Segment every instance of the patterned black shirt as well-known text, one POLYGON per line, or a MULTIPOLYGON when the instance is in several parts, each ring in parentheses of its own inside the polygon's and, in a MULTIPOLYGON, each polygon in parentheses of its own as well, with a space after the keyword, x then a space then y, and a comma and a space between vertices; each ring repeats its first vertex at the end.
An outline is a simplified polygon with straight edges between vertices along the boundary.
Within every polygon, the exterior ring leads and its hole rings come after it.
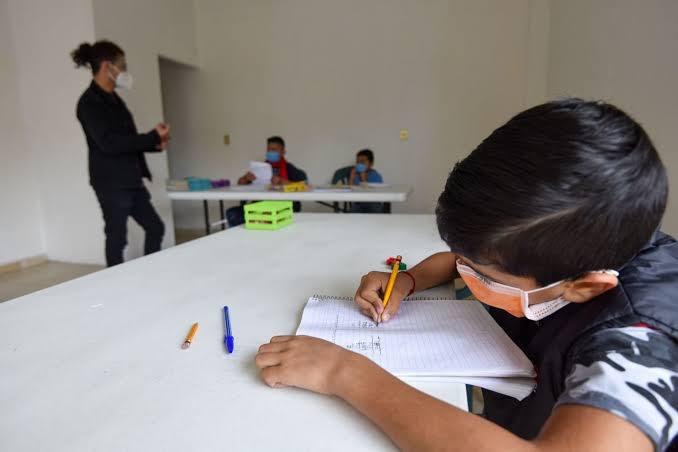
POLYGON ((665 334, 642 326, 600 330, 584 343, 577 345, 571 354, 572 364, 565 382, 565 389, 557 401, 556 406, 567 404, 587 405, 605 410, 623 418, 640 429, 651 439, 657 451, 666 451, 678 432, 678 343, 665 334))

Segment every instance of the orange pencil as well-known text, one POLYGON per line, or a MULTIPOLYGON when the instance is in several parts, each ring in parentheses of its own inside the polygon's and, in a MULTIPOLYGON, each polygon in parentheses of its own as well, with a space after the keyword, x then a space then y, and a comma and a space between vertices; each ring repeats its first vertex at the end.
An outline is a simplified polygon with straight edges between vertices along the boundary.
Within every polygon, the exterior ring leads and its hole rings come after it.
MULTIPOLYGON (((385 309, 390 298, 394 285, 400 266, 402 260, 402 256, 398 255, 395 260, 393 264, 392 270, 385 292, 383 300, 383 305, 385 309)), ((377 321, 377 326, 379 323, 377 321)))
POLYGON ((386 289, 384 296, 383 302, 383 306, 386 307, 389 301, 393 288, 400 266, 402 260, 402 256, 398 255, 395 260, 393 264, 392 270, 386 289))
POLYGON ((198 323, 197 322, 192 325, 192 326, 181 348, 185 349, 189 348, 193 340, 194 336, 197 331, 198 327, 198 323))

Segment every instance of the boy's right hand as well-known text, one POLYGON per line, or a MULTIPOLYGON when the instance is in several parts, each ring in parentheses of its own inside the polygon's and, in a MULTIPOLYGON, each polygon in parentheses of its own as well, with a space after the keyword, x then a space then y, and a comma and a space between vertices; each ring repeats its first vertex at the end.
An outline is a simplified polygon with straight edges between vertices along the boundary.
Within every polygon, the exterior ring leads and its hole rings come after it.
POLYGON ((353 185, 354 183, 355 177, 357 173, 355 167, 353 167, 350 172, 349 178, 348 181, 348 185, 353 185))
POLYGON ((383 298, 391 272, 379 272, 373 271, 363 276, 359 287, 356 292, 354 299, 360 308, 362 313, 371 318, 376 322, 386 322, 396 314, 399 308, 401 302, 407 295, 412 288, 412 283, 410 278, 397 276, 388 304, 385 309, 383 306, 383 298))
POLYGON ((247 173, 240 178, 239 177, 238 184, 241 185, 246 185, 252 183, 256 178, 256 177, 253 173, 249 172, 247 172, 247 173))

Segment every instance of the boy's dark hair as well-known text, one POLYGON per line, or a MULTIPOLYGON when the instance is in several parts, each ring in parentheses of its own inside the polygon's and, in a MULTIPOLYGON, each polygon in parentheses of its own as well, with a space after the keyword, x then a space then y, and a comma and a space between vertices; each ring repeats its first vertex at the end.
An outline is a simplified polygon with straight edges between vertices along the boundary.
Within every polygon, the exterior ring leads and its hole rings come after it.
POLYGON ((93 74, 97 74, 103 61, 108 61, 112 62, 124 55, 123 50, 115 44, 106 40, 100 40, 91 45, 87 42, 80 44, 78 48, 71 52, 71 56, 77 67, 89 66, 93 74))
POLYGON ((501 270, 510 274, 535 278, 542 285, 577 276, 589 271, 620 268, 638 253, 658 227, 666 206, 668 185, 665 169, 650 139, 641 126, 621 110, 610 104, 576 99, 566 99, 543 104, 524 111, 496 130, 467 157, 455 165, 439 198, 436 213, 439 232, 452 251, 480 264, 494 264, 501 270))
POLYGON ((362 149, 364 150, 360 150, 357 154, 357 156, 365 156, 368 160, 370 164, 374 164, 374 154, 372 150, 368 149, 362 149))
POLYGON ((285 142, 283 138, 279 136, 272 136, 267 139, 267 144, 271 144, 275 143, 280 145, 284 150, 285 148, 285 142))

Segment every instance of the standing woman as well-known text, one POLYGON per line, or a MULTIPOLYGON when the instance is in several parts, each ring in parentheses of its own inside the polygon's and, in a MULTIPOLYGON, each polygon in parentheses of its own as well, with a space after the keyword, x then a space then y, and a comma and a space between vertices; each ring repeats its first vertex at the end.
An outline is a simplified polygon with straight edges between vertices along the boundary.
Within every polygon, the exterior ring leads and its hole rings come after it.
POLYGON ((164 224, 150 202, 150 195, 143 182, 143 178, 152 179, 144 154, 148 152, 162 152, 169 139, 169 126, 161 122, 154 129, 146 133, 138 133, 132 115, 123 101, 115 92, 115 88, 131 89, 133 77, 128 73, 124 52, 120 47, 109 41, 102 40, 93 44, 83 43, 70 54, 77 67, 88 67, 92 70, 93 80, 81 96, 77 105, 77 117, 81 124, 88 144, 90 182, 100 203, 105 223, 106 245, 106 260, 109 267, 123 262, 123 251, 127 243, 127 220, 130 215, 145 231, 144 254, 149 254, 160 250, 164 229, 164 224))

